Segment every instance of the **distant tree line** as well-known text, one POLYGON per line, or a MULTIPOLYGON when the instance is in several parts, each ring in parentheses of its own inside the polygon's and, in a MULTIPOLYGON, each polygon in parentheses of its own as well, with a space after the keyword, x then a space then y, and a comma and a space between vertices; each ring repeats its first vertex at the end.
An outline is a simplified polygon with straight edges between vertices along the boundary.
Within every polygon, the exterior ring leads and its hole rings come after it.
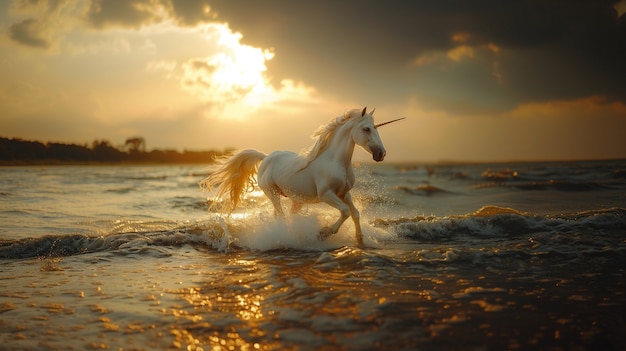
POLYGON ((181 153, 176 150, 157 150, 145 151, 145 141, 141 138, 130 138, 123 147, 114 147, 108 140, 94 140, 91 145, 82 145, 51 142, 45 143, 15 138, 0 137, 0 164, 25 164, 34 163, 38 164, 71 163, 120 163, 124 162, 131 163, 212 163, 216 157, 223 155, 226 151, 193 151, 185 150, 181 153))

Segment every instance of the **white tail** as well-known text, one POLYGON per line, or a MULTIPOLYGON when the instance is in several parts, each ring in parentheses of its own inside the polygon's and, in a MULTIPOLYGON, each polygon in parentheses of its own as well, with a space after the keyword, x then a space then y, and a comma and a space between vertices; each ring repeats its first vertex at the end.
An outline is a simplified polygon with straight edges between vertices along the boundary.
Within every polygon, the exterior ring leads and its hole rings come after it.
MULTIPOLYGON (((216 199, 220 199, 224 202, 222 208, 231 213, 243 199, 246 193, 252 189, 256 181, 255 177, 257 173, 259 164, 266 156, 264 153, 252 149, 248 149, 240 152, 222 162, 221 167, 206 178, 199 182, 200 187, 204 190, 210 191, 214 186, 218 185, 216 199)), ((216 203, 214 202, 210 207, 214 207, 216 203)))

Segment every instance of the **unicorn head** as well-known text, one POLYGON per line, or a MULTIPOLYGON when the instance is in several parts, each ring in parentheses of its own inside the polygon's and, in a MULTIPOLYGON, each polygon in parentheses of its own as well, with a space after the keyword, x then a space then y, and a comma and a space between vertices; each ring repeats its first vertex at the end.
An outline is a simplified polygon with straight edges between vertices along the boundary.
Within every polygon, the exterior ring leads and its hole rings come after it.
POLYGON ((373 115, 375 108, 368 114, 365 107, 361 112, 360 120, 356 124, 356 125, 352 130, 352 138, 354 142, 372 155, 374 160, 378 162, 383 161, 386 155, 386 151, 384 147, 377 128, 406 118, 406 117, 396 119, 378 124, 374 124, 373 115))
POLYGON ((383 161, 386 155, 386 151, 384 147, 376 126, 373 119, 373 113, 375 109, 368 113, 366 111, 366 106, 361 112, 361 116, 352 129, 351 136, 355 144, 358 145, 371 154, 376 162, 383 161))

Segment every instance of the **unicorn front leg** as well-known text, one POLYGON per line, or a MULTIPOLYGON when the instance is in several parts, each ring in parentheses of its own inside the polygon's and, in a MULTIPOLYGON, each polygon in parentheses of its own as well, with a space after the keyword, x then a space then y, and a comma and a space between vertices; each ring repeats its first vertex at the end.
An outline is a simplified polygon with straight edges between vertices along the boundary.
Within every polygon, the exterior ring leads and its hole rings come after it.
POLYGON ((363 237, 361 228, 360 223, 360 214, 353 202, 349 191, 344 197, 344 203, 349 206, 351 216, 353 220, 355 227, 356 232, 355 233, 357 244, 359 247, 363 247, 363 237))
POLYGON ((339 198, 333 191, 329 190, 320 196, 320 200, 321 200, 335 208, 338 209, 341 215, 337 221, 331 227, 322 228, 318 236, 321 241, 338 232, 341 226, 351 214, 356 230, 356 238, 358 246, 363 246, 363 235, 361 232, 361 224, 359 221, 359 212, 352 202, 352 198, 349 193, 344 196, 344 199, 339 198))

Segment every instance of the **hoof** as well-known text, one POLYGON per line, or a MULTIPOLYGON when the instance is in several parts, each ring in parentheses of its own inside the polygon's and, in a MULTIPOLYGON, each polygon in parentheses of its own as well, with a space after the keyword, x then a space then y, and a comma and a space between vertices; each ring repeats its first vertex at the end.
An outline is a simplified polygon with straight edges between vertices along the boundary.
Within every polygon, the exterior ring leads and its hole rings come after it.
POLYGON ((367 247, 365 246, 363 241, 362 238, 361 239, 357 239, 356 243, 358 248, 363 249, 367 247))
POLYGON ((323 241, 327 239, 330 235, 334 234, 330 228, 326 227, 321 229, 318 235, 318 240, 323 241))
POLYGON ((366 247, 365 246, 363 240, 363 236, 361 232, 359 231, 357 231, 355 237, 357 245, 357 247, 362 249, 366 247))

